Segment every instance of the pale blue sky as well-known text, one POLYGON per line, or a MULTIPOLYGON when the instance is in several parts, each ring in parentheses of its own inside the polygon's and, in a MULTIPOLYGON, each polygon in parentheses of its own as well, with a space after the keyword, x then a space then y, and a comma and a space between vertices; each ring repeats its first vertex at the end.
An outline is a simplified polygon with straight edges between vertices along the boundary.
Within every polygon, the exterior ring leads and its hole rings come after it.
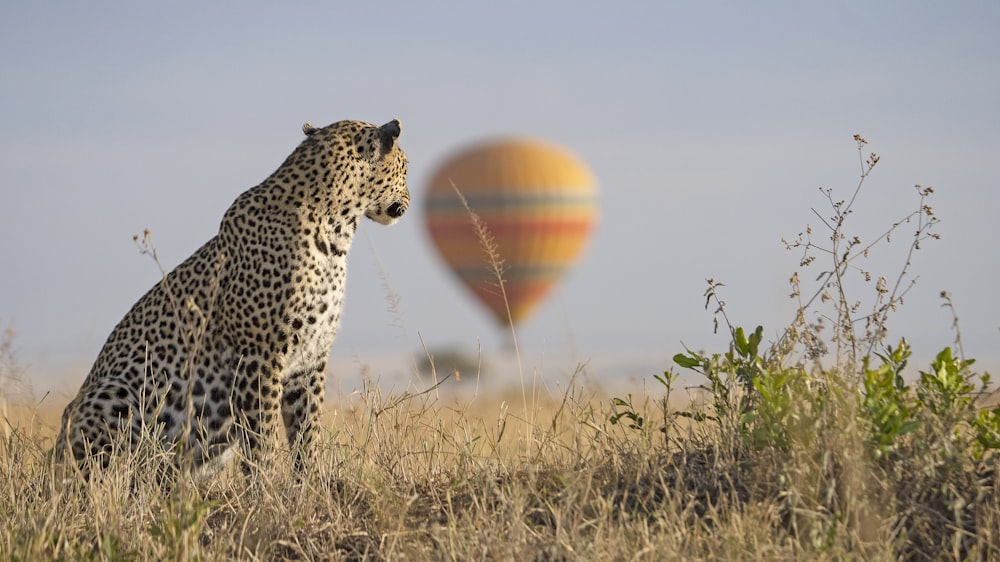
MULTIPOLYGON (((270 3, 7 2, 0 9, 0 328, 15 328, 18 356, 31 366, 74 359, 90 362, 117 320, 160 277, 154 265, 136 252, 131 236, 149 227, 165 267, 176 265, 213 234, 226 207, 240 193, 268 176, 301 139, 300 124, 356 119, 380 123, 399 117, 411 165, 412 212, 392 229, 365 222, 352 249, 345 316, 334 354, 366 356, 417 351, 420 334, 430 347, 497 348, 504 341, 501 332, 447 273, 424 235, 420 201, 432 168, 461 143, 508 132, 560 142, 590 164, 600 184, 601 220, 590 249, 556 292, 518 332, 522 346, 585 358, 611 350, 656 348, 668 357, 683 347, 722 346, 703 307, 704 278, 723 280, 731 319, 743 325, 763 324, 771 337, 792 317, 787 282, 799 259, 779 242, 819 222, 809 208, 828 213, 816 188, 831 187, 848 197, 859 172, 852 134, 863 133, 883 159, 858 202, 857 231, 866 240, 916 205, 913 184, 932 185, 942 241, 925 244, 912 267, 919 280, 892 326, 928 356, 952 340, 949 314, 938 305, 942 288, 955 295, 967 353, 983 358, 1000 356, 1000 299, 996 297, 1000 153, 1000 8, 996 2, 638 3, 525 1, 504 3, 358 2, 270 3), (399 297, 400 317, 388 309, 385 284, 399 297)), ((868 264, 874 272, 897 272, 905 252, 906 230, 868 264)))

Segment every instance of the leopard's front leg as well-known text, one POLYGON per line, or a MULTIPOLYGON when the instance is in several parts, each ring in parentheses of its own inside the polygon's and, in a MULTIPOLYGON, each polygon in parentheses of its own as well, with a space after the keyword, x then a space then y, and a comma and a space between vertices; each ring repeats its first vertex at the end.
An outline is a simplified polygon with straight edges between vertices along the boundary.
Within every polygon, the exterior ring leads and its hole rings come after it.
POLYGON ((251 473, 255 467, 263 468, 269 465, 273 457, 275 442, 279 431, 282 388, 279 371, 274 365, 266 363, 262 358, 250 356, 242 361, 243 367, 237 377, 236 390, 242 419, 237 424, 237 435, 244 454, 244 473, 251 473))
POLYGON ((320 423, 319 419, 325 392, 325 375, 326 365, 324 361, 312 369, 293 373, 285 382, 282 397, 282 415, 289 445, 294 455, 296 468, 301 471, 311 463, 315 444, 318 439, 320 423))

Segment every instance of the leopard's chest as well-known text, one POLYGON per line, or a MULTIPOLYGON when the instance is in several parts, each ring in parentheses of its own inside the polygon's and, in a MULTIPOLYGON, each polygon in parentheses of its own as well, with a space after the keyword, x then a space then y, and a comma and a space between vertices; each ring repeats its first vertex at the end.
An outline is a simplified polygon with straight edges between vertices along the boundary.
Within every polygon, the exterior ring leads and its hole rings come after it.
POLYGON ((293 297, 285 309, 284 324, 287 369, 292 371, 311 368, 316 364, 325 362, 335 338, 340 321, 346 275, 346 260, 344 255, 330 260, 325 255, 313 256, 300 282, 296 284, 293 297))

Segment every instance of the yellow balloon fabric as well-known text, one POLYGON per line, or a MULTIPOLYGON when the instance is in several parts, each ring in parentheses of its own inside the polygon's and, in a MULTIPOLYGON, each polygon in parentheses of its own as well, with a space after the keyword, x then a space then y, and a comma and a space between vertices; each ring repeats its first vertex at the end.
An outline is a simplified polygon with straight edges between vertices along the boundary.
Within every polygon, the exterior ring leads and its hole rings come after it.
POLYGON ((566 150, 550 143, 529 139, 500 139, 479 144, 455 154, 441 165, 433 176, 426 192, 425 218, 428 232, 443 259, 457 276, 502 325, 515 324, 527 317, 584 250, 595 225, 597 216, 597 189, 593 176, 583 162, 566 150), (495 242, 497 253, 503 264, 503 291, 461 197, 480 219, 495 242))

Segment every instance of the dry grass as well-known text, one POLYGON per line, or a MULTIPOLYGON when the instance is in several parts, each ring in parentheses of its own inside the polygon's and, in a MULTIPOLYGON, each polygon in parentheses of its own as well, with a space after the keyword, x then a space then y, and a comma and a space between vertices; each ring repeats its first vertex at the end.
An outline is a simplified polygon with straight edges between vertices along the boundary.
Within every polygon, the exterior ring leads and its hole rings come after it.
POLYGON ((939 559, 999 559, 1000 503, 995 484, 972 465, 949 471, 914 471, 914 462, 874 465, 863 452, 862 435, 850 415, 818 428, 819 435, 801 436, 789 450, 751 448, 711 423, 672 424, 668 435, 657 430, 673 418, 673 411, 651 400, 646 431, 609 423, 610 402, 574 386, 567 394, 529 404, 531 411, 478 397, 462 403, 436 394, 384 396, 373 386, 332 410, 318 464, 298 482, 286 462, 248 483, 236 469, 198 486, 185 479, 167 488, 153 479, 147 458, 125 455, 100 476, 85 484, 55 484, 49 451, 53 437, 52 414, 21 408, 17 417, 4 419, 8 431, 0 447, 0 513, 5 524, 0 537, 0 558, 20 560, 65 559, 161 560, 223 559, 396 560, 646 560, 939 559), (934 517, 953 521, 955 510, 978 517, 958 532, 934 517))

